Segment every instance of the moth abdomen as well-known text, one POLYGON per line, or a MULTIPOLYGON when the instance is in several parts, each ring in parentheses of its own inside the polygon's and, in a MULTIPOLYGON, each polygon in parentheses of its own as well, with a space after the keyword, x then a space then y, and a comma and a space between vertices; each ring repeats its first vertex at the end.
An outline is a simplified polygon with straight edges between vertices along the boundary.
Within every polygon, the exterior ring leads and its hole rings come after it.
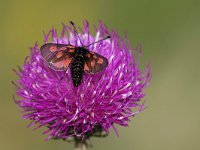
POLYGON ((81 82, 83 78, 84 72, 84 62, 85 64, 84 57, 79 55, 75 57, 74 57, 73 61, 71 65, 72 80, 75 87, 77 87, 81 82))

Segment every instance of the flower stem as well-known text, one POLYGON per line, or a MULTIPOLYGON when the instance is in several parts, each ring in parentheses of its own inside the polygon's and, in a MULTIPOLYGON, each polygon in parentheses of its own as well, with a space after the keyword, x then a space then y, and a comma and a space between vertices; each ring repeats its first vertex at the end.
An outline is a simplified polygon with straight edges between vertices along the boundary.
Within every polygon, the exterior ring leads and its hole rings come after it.
POLYGON ((87 150, 87 147, 85 143, 83 142, 76 142, 75 145, 75 150, 87 150))

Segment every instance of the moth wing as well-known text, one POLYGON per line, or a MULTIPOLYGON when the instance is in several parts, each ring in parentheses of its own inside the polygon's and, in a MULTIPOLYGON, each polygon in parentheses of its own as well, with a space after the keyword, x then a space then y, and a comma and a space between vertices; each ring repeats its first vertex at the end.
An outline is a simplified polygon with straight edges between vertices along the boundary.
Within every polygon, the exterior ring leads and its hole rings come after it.
POLYGON ((48 62, 49 67, 55 70, 60 71, 66 70, 69 66, 72 60, 72 58, 64 57, 60 59, 58 59, 54 62, 48 62))
POLYGON ((49 43, 45 44, 40 48, 40 49, 42 57, 47 61, 50 67, 51 68, 55 70, 66 70, 71 62, 73 57, 74 57, 75 47, 71 45, 64 44, 60 44, 49 43))
POLYGON ((85 72, 92 73, 97 73, 102 70, 105 69, 108 65, 108 60, 104 57, 98 54, 93 52, 88 52, 90 53, 87 53, 85 57, 86 59, 85 58, 85 63, 84 68, 85 72))

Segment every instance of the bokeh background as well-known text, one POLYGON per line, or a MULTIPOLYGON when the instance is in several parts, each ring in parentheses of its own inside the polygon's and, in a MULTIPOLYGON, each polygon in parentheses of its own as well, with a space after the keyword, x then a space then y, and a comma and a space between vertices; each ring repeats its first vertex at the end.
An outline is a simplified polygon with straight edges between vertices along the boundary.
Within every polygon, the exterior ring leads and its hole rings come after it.
POLYGON ((73 149, 73 144, 60 141, 44 141, 46 136, 42 134, 42 130, 32 131, 32 129, 26 127, 29 122, 20 118, 21 114, 13 101, 12 96, 15 92, 13 87, 9 81, 18 79, 12 71, 18 65, 22 66, 24 58, 29 54, 28 47, 32 46, 36 40, 43 45, 43 31, 47 31, 53 26, 61 30, 61 21, 66 23, 72 19, 77 25, 81 26, 82 21, 86 19, 92 24, 97 24, 100 18, 111 29, 115 29, 122 37, 126 31, 133 47, 140 43, 143 45, 142 68, 150 61, 153 69, 153 77, 150 85, 146 90, 147 95, 145 98, 148 109, 133 118, 129 128, 118 127, 120 136, 119 139, 112 130, 110 134, 107 138, 102 139, 92 138, 93 150, 100 150, 104 149, 115 150, 186 150, 190 149, 195 150, 200 150, 200 100, 199 96, 200 90, 200 64, 199 60, 200 54, 200 0, 122 0, 57 0, 36 0, 32 1, 22 0, 0 0, 0 149, 3 150, 69 150, 73 149))

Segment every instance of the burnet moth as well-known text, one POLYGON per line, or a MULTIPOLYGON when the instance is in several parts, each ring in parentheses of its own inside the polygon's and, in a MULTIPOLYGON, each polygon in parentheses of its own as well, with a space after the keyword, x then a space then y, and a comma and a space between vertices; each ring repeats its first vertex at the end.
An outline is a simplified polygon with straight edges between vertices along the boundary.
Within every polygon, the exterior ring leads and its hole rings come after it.
POLYGON ((66 70, 70 67, 71 71, 71 75, 74 86, 77 87, 80 85, 84 75, 84 72, 93 74, 98 72, 106 68, 108 64, 108 60, 104 57, 94 52, 91 52, 88 48, 89 46, 99 42, 107 39, 111 37, 109 36, 90 44, 86 46, 83 45, 75 27, 74 23, 72 21, 70 22, 74 29, 74 31, 79 40, 82 45, 82 46, 78 47, 68 44, 63 44, 47 43, 41 46, 40 50, 41 54, 44 59, 52 69, 57 70, 66 70))

